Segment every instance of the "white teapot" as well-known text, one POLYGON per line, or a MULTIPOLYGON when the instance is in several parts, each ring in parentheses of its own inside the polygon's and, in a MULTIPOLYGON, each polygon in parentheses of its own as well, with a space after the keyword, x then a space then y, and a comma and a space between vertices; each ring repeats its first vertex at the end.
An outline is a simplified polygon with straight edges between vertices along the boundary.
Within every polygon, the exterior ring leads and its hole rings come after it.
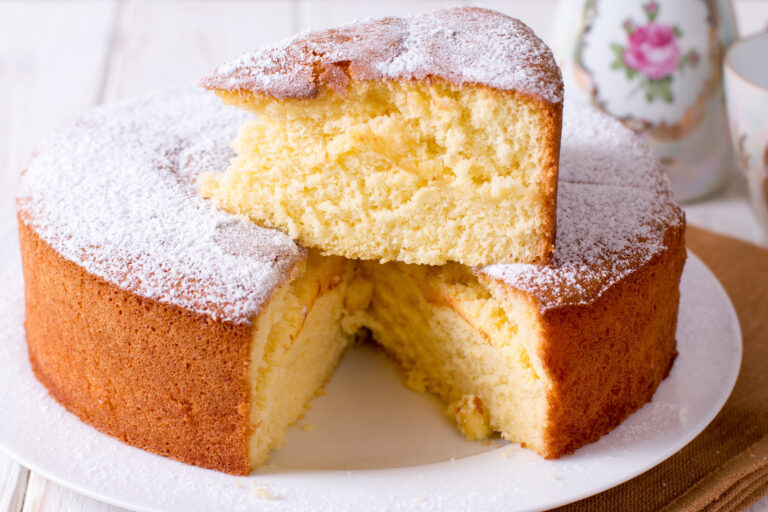
POLYGON ((733 164, 723 100, 722 61, 725 49, 736 36, 736 27, 731 4, 726 0, 561 0, 555 24, 553 50, 563 71, 566 95, 586 97, 596 106, 616 117, 645 138, 667 169, 674 194, 678 200, 693 200, 714 191, 721 185, 733 164))

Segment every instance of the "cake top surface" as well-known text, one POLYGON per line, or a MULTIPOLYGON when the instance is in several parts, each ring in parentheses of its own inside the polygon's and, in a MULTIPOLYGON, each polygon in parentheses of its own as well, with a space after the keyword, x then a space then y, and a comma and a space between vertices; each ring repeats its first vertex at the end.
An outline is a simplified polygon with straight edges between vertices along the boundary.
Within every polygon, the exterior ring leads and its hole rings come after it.
MULTIPOLYGON (((306 251, 280 232, 262 228, 217 209, 197 195, 195 181, 201 172, 223 172, 234 152, 228 146, 239 125, 249 114, 223 105, 214 96, 191 88, 180 88, 92 110, 76 122, 52 135, 35 153, 20 183, 17 202, 21 219, 62 256, 125 290, 218 319, 242 324, 250 320, 305 256, 306 251)), ((634 134, 619 123, 585 104, 571 103, 565 108, 558 198, 556 251, 551 265, 501 264, 475 268, 480 276, 535 295, 544 309, 565 305, 589 303, 664 250, 668 231, 683 229, 683 213, 672 201, 660 164, 634 134)))
POLYGON ((227 90, 248 90, 282 99, 315 97, 321 83, 342 90, 350 77, 355 80, 420 80, 437 77, 458 85, 483 85, 500 90, 522 92, 555 104, 562 102, 563 88, 561 75, 550 50, 528 27, 518 20, 489 9, 461 7, 402 17, 386 17, 363 20, 342 27, 299 34, 293 38, 243 54, 233 62, 222 65, 211 75, 202 79, 201 83, 205 88, 227 90))
POLYGON ((559 169, 559 179, 561 183, 581 183, 626 186, 645 189, 654 189, 663 194, 668 194, 668 186, 661 163, 641 138, 615 119, 584 102, 576 101, 569 101, 564 108, 559 169))
POLYGON ((69 126, 53 134, 34 154, 21 180, 17 197, 18 210, 25 223, 65 258, 82 266, 89 272, 133 293, 226 321, 244 323, 257 313, 275 288, 287 279, 297 263, 305 257, 305 252, 288 237, 274 230, 263 229, 216 209, 196 194, 195 178, 202 172, 223 172, 234 152, 228 147, 240 122, 248 116, 235 108, 223 106, 212 94, 186 87, 94 109, 69 126))
POLYGON ((569 103, 564 112, 557 208, 556 247, 551 265, 499 264, 476 268, 477 273, 507 286, 526 291, 537 297, 543 309, 591 302, 611 287, 648 262, 667 247, 666 235, 672 230, 681 231, 684 225, 684 214, 672 200, 660 163, 633 133, 616 120, 583 103, 569 103))

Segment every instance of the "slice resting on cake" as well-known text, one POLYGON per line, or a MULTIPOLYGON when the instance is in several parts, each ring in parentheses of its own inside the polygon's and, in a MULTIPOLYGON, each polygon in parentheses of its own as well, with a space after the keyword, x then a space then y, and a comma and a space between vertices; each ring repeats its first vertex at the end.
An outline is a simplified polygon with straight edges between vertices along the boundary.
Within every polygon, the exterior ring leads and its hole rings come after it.
POLYGON ((88 424, 131 445, 195 465, 245 475, 282 443, 285 431, 327 379, 359 329, 364 328, 402 367, 412 388, 436 392, 467 437, 476 440, 496 432, 549 458, 562 456, 607 433, 650 398, 674 361, 679 279, 685 259, 682 212, 672 203, 657 160, 621 124, 587 107, 571 106, 565 117, 558 206, 558 246, 549 265, 509 264, 469 267, 453 263, 440 267, 348 260, 301 247, 277 230, 265 229, 216 209, 195 193, 198 174, 223 172, 232 154, 228 144, 244 114, 197 90, 167 91, 91 111, 40 146, 21 179, 17 200, 26 300, 26 334, 32 370, 54 398, 88 424))
POLYGON ((522 22, 493 11, 475 8, 455 8, 402 18, 378 18, 339 28, 308 33, 240 57, 200 82, 230 103, 257 115, 242 126, 233 144, 237 155, 225 173, 203 173, 199 182, 200 193, 228 212, 248 216, 261 226, 280 229, 305 246, 350 258, 438 265, 450 261, 471 265, 505 262, 545 263, 550 260, 555 234, 555 210, 562 103, 562 78, 549 49, 522 22))

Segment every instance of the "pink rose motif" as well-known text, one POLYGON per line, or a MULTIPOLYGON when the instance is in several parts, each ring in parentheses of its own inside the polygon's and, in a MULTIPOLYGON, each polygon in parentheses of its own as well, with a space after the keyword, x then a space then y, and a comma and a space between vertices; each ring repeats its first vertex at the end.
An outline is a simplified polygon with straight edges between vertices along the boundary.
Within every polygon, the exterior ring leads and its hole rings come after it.
POLYGON ((628 45, 623 53, 623 59, 627 67, 636 70, 652 80, 657 80, 672 74, 677 68, 681 53, 673 27, 665 24, 651 22, 639 27, 628 36, 628 45))

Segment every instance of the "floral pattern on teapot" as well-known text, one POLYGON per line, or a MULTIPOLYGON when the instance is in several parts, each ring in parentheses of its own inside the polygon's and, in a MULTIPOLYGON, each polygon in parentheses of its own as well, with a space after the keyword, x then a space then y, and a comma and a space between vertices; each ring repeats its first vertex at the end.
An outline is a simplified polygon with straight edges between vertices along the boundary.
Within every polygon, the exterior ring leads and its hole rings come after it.
POLYGON ((584 26, 576 48, 575 70, 577 82, 588 92, 597 106, 620 119, 638 132, 643 132, 656 139, 677 140, 694 131, 704 117, 707 104, 719 90, 721 47, 716 31, 714 6, 707 0, 689 0, 630 2, 587 0, 584 6, 584 26))
POLYGON ((636 23, 631 17, 623 21, 622 26, 627 35, 626 43, 614 43, 610 45, 615 55, 611 65, 613 69, 624 72, 627 80, 638 84, 629 92, 630 96, 642 91, 647 101, 652 102, 658 99, 668 103, 673 103, 675 98, 671 87, 676 74, 684 72, 686 68, 697 66, 700 60, 699 52, 693 47, 684 53, 680 47, 681 29, 678 25, 657 21, 661 8, 658 2, 651 0, 641 6, 646 19, 641 23, 636 23))

